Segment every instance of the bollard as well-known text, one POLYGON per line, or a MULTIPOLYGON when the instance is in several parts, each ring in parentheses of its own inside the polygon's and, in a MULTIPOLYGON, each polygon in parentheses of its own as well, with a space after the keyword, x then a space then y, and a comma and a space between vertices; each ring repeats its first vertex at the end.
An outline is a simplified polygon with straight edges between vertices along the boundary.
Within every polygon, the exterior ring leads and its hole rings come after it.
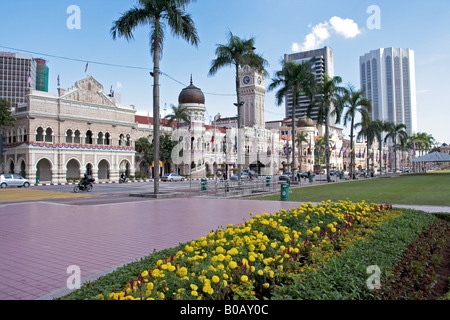
POLYGON ((289 199, 289 184, 287 183, 282 183, 281 186, 281 201, 285 201, 289 199))
POLYGON ((202 191, 206 191, 207 189, 207 179, 201 179, 201 189, 202 191))

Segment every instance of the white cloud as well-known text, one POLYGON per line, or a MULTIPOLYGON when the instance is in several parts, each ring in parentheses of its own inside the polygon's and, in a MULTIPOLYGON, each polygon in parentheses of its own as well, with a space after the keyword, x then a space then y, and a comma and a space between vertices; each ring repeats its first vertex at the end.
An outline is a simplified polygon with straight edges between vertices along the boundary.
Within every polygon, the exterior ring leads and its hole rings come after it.
POLYGON ((330 38, 332 33, 335 33, 346 38, 353 38, 361 34, 358 24, 351 19, 345 19, 335 16, 327 21, 323 22, 313 26, 311 31, 305 38, 301 46, 295 42, 293 43, 291 48, 293 52, 304 51, 311 50, 319 48, 323 45, 326 40, 330 38))
POLYGON ((343 19, 339 17, 335 16, 329 20, 329 22, 336 33, 345 37, 346 38, 353 38, 361 34, 361 30, 359 29, 358 24, 351 19, 343 19))
POLYGON ((118 81, 117 83, 116 81, 116 87, 119 88, 123 88, 123 87, 122 83, 118 81))

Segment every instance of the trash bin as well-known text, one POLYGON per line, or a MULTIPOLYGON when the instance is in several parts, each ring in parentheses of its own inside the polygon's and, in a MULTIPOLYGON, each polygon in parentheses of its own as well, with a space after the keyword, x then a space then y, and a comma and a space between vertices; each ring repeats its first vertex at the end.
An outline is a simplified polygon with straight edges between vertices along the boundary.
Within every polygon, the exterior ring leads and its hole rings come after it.
POLYGON ((40 179, 37 175, 36 180, 36 184, 39 184, 40 180, 40 179))
POLYGON ((201 189, 202 191, 206 191, 207 189, 207 179, 201 179, 201 189))
POLYGON ((289 199, 289 184, 287 183, 282 183, 281 186, 281 201, 285 201, 289 199))
POLYGON ((266 186, 269 187, 270 187, 270 184, 271 178, 272 177, 268 176, 266 178, 266 186))
POLYGON ((311 182, 312 183, 314 179, 314 175, 312 174, 310 174, 309 177, 309 182, 311 182))
POLYGON ((343 179, 343 174, 341 171, 339 174, 339 179, 343 180, 341 179, 343 179))

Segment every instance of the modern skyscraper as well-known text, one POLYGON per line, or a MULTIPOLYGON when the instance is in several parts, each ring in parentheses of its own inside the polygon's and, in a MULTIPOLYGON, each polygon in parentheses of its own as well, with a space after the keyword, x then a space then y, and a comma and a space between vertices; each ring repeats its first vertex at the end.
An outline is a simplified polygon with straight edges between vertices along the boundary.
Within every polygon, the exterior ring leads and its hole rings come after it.
POLYGON ((30 93, 30 89, 36 89, 36 76, 37 64, 31 55, 18 53, 0 52, 0 99, 10 101, 12 110, 21 104, 26 102, 26 96, 30 93))
POLYGON ((366 97, 372 101, 372 119, 376 120, 379 119, 396 123, 402 123, 406 125, 406 132, 410 135, 417 131, 416 91, 415 76, 415 64, 414 51, 410 49, 390 48, 380 48, 382 49, 373 50, 360 57, 360 72, 361 88, 366 91, 366 97))
POLYGON ((40 59, 35 59, 37 65, 36 72, 36 90, 47 92, 48 92, 48 85, 49 69, 47 65, 46 64, 46 60, 40 59))
MULTIPOLYGON (((287 61, 294 61, 297 63, 301 63, 309 60, 311 63, 312 70, 316 77, 317 81, 321 80, 325 72, 329 77, 334 77, 334 62, 332 49, 327 46, 323 48, 291 54, 285 54, 284 59, 287 61)), ((299 118, 306 114, 310 100, 305 96, 300 96, 296 110, 295 116, 299 118)), ((289 94, 285 102, 285 114, 286 118, 292 117, 292 94, 289 94)), ((317 122, 318 112, 317 108, 313 108, 311 114, 311 119, 317 122)), ((333 125, 335 120, 330 119, 333 125)))

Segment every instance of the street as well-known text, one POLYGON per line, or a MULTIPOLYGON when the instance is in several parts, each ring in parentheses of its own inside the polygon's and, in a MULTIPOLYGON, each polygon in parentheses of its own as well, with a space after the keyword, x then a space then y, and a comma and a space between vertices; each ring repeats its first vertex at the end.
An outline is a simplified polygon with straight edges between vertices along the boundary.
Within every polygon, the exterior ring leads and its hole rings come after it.
MULTIPOLYGON (((80 193, 73 192, 75 184, 63 185, 47 185, 31 186, 28 188, 20 188, 12 187, 0 190, 0 204, 50 200, 59 203, 84 205, 85 204, 118 203, 119 202, 138 201, 149 198, 129 197, 133 193, 151 193, 154 189, 153 181, 147 182, 128 182, 124 184, 114 183, 94 183, 92 192, 81 191, 80 193)), ((160 192, 182 192, 196 194, 200 191, 200 181, 169 182, 160 182, 160 192)))

